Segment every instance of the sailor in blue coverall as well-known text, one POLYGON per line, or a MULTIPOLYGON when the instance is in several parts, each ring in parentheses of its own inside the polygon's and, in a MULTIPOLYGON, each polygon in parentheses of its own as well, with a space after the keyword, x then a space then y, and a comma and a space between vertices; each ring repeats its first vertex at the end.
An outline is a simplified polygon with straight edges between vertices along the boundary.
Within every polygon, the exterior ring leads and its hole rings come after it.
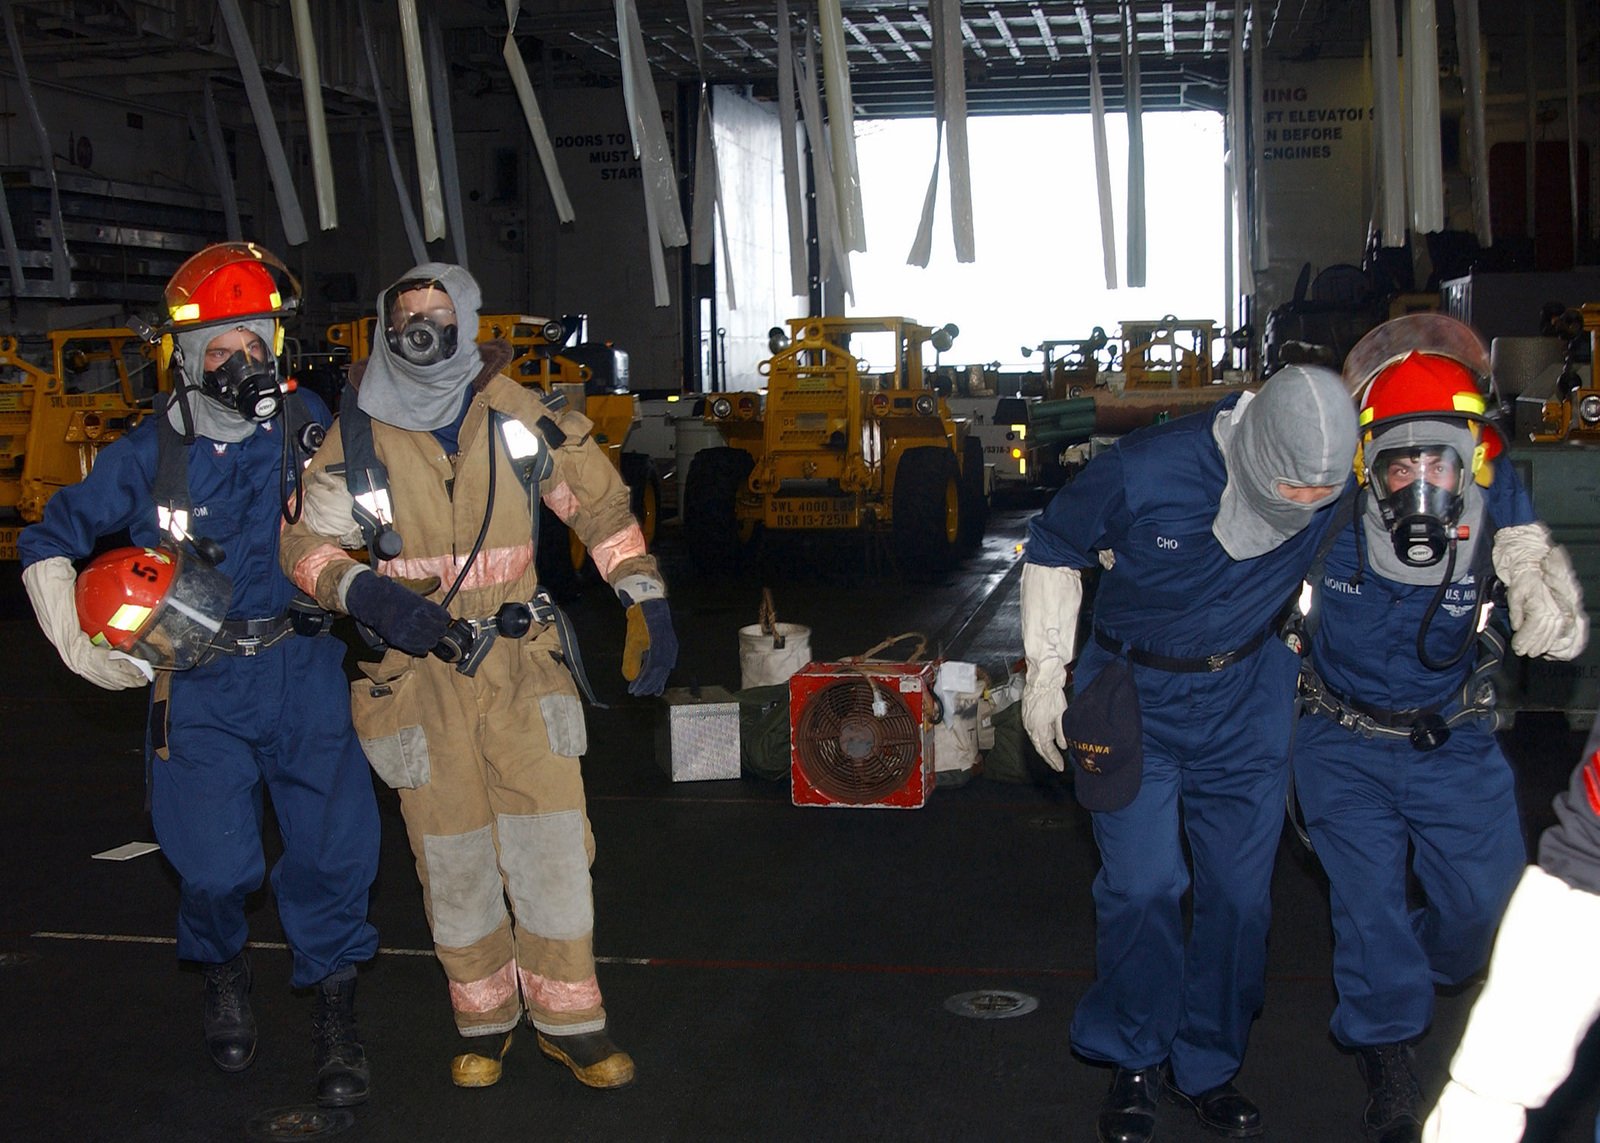
MULTIPOLYGON (((1102 565, 1090 635, 1077 660, 1073 689, 1080 695, 1114 656, 1130 660, 1142 722, 1142 772, 1127 804, 1092 814, 1103 865, 1094 882, 1097 975, 1073 1016, 1070 1041, 1078 1054, 1116 1067, 1097 1125, 1102 1142, 1131 1143, 1152 1138, 1158 1094, 1188 1104, 1204 1125, 1239 1137, 1262 1133, 1259 1110, 1231 1083, 1244 1055, 1249 1026, 1263 999, 1270 878, 1282 825, 1297 659, 1278 637, 1278 624, 1297 593, 1349 478, 1356 431, 1354 408, 1337 374, 1325 369, 1288 367, 1268 380, 1257 395, 1228 396, 1214 409, 1133 433, 1096 458, 1030 523, 1022 585, 1022 624, 1028 668, 1023 724, 1047 763, 1062 768, 1065 666, 1073 660, 1083 569, 1102 565), (1186 934, 1181 901, 1192 880, 1182 849, 1185 835, 1192 855, 1193 922, 1186 934)), ((1074 781, 1081 790, 1096 779, 1075 756, 1074 781)))
POLYGON ((1294 780, 1312 845, 1330 881, 1337 1003, 1329 1026, 1336 1041, 1354 1052, 1369 1092, 1364 1128, 1377 1143, 1414 1143, 1420 1133, 1420 1095, 1410 1050, 1431 1023, 1435 985, 1458 985, 1486 964, 1497 923, 1528 861, 1510 766, 1496 740, 1492 676, 1504 642, 1496 628, 1485 635, 1489 653, 1480 654, 1478 630, 1492 573, 1504 582, 1517 653, 1568 660, 1582 651, 1588 630, 1579 588, 1564 550, 1554 545, 1509 462, 1487 463, 1500 441, 1485 419, 1479 377, 1487 378, 1487 354, 1468 328, 1440 314, 1389 322, 1371 335, 1382 344, 1377 363, 1361 344, 1347 358, 1347 382, 1368 386, 1361 411, 1362 492, 1351 517, 1342 521, 1313 585, 1304 718, 1298 722, 1293 749, 1294 780), (1408 902, 1408 868, 1425 898, 1417 909, 1408 902))
MULTIPOLYGON (((41 522, 22 530, 19 545, 25 580, 41 622, 69 667, 109 690, 146 682, 132 664, 88 643, 71 608, 75 563, 90 555, 100 538, 126 529, 136 546, 174 545, 159 522, 156 490, 162 435, 172 433, 185 468, 189 534, 221 545, 220 571, 232 581, 232 601, 213 653, 188 670, 160 672, 147 738, 150 805, 157 839, 180 879, 177 956, 201 964, 206 978, 205 1033, 212 1060, 226 1071, 243 1070, 255 1055, 244 900, 263 883, 263 792, 270 794, 284 849, 272 872, 272 888, 293 959, 292 985, 318 988, 315 1034, 319 1103, 342 1106, 367 1098, 367 1068, 352 1016, 356 965, 373 957, 378 939, 367 919, 369 891, 377 870, 379 823, 369 770, 352 730, 341 641, 295 634, 288 613, 297 591, 278 566, 278 533, 305 454, 288 436, 294 423, 328 424, 331 413, 316 395, 247 388, 274 413, 265 420, 227 404, 238 392, 224 370, 204 369, 220 347, 244 373, 275 372, 276 308, 257 299, 242 317, 223 304, 177 334, 183 395, 102 451, 87 478, 54 494, 41 522), (186 421, 194 436, 185 447, 178 436, 186 421)), ((230 264, 211 249, 220 273, 256 287, 269 266, 253 252, 230 264)), ((229 288, 231 303, 251 294, 229 288)))

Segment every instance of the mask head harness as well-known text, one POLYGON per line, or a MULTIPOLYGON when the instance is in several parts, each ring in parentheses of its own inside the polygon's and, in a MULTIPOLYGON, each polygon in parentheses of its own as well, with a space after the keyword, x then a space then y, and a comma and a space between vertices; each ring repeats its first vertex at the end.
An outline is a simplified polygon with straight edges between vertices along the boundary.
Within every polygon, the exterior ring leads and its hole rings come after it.
POLYGON ((431 366, 447 360, 457 352, 459 337, 456 309, 443 284, 434 278, 409 278, 397 283, 386 292, 383 306, 387 319, 385 337, 389 350, 405 361, 416 366, 431 366))

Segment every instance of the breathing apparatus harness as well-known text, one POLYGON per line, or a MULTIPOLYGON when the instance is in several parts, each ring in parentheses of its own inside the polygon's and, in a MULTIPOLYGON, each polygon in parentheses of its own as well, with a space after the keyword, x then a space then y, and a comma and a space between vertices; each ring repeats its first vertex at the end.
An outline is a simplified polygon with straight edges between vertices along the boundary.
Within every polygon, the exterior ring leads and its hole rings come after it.
MULTIPOLYGON (((328 466, 328 472, 343 476, 353 500, 353 514, 367 547, 370 565, 377 572, 380 562, 400 557, 404 541, 393 525, 394 516, 387 469, 376 453, 370 414, 360 407, 355 386, 346 384, 341 400, 341 420, 345 460, 328 466)), ((454 619, 431 653, 467 677, 473 676, 497 637, 523 638, 535 625, 555 626, 562 652, 586 700, 602 709, 584 670, 576 636, 568 618, 539 584, 532 600, 503 603, 491 617, 454 619)), ((470 552, 439 604, 447 608, 454 599, 482 547, 493 514, 497 488, 497 453, 503 451, 528 499, 532 543, 537 547, 539 483, 554 472, 551 450, 565 443, 567 436, 551 415, 538 418, 538 437, 518 419, 489 408, 488 483, 483 520, 470 552)), ((547 413, 557 414, 567 405, 565 396, 556 392, 540 399, 547 413)), ((376 632, 358 622, 359 630, 370 645, 379 650, 386 645, 376 632)))
MULTIPOLYGON (((196 438, 184 387, 157 404, 157 465, 152 487, 159 525, 172 544, 217 567, 226 555, 216 540, 192 534, 192 503, 188 483, 188 449, 196 438), (172 424, 169 412, 176 401, 187 432, 172 424)), ((251 656, 291 635, 314 636, 329 630, 333 615, 299 592, 280 616, 223 621, 211 647, 218 653, 251 656)), ((293 485, 293 505, 286 499, 281 509, 282 518, 291 524, 300 518, 303 494, 302 473, 304 465, 324 441, 327 432, 310 414, 303 401, 290 387, 281 409, 283 424, 279 489, 293 485)))
MULTIPOLYGON (((1285 642, 1301 657, 1297 709, 1331 718, 1346 729, 1365 737, 1405 738, 1418 751, 1428 752, 1446 743, 1453 727, 1467 721, 1485 721, 1491 732, 1499 726, 1493 677, 1504 658, 1506 641, 1500 629, 1485 619, 1484 609, 1503 599, 1503 591, 1493 573, 1487 543, 1476 546, 1473 573, 1480 586, 1476 617, 1460 647, 1441 664, 1426 654, 1425 635, 1452 579, 1455 563, 1455 543, 1450 542, 1444 577, 1426 609, 1419 628, 1417 651, 1423 665, 1438 672, 1455 666, 1475 644, 1480 648, 1476 662, 1456 697, 1457 709, 1447 716, 1440 714, 1450 703, 1391 711, 1342 694, 1322 680, 1307 656, 1318 620, 1295 607, 1284 629, 1285 642)), ((1335 508, 1336 517, 1318 548, 1305 582, 1309 588, 1319 583, 1332 545, 1344 527, 1353 527, 1359 562, 1351 582, 1358 585, 1364 577, 1362 506, 1368 491, 1364 488, 1346 495, 1335 508)), ((1494 529, 1485 512, 1485 535, 1492 535, 1494 529)))

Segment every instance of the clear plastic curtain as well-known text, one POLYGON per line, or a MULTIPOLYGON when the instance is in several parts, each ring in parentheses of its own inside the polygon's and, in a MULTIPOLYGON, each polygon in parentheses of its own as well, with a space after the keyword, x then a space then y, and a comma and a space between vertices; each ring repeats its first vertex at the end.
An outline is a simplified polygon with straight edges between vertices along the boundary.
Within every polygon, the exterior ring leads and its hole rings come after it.
POLYGON ((202 101, 204 113, 204 138, 217 191, 222 204, 226 233, 229 240, 237 241, 243 238, 235 188, 229 164, 213 91, 211 78, 207 75, 202 84, 202 101))
POLYGON ((926 268, 931 256, 932 231, 941 165, 947 170, 950 184, 953 237, 958 263, 975 262, 975 248, 967 126, 964 63, 964 42, 960 25, 959 0, 933 0, 930 6, 935 117, 935 157, 918 229, 907 263, 926 268), (948 163, 944 162, 944 140, 950 141, 948 163))
POLYGON ((813 171, 812 185, 815 194, 821 276, 823 284, 836 280, 846 295, 853 301, 853 285, 848 249, 844 241, 835 194, 835 185, 829 156, 828 129, 823 117, 816 75, 816 62, 813 38, 807 30, 805 58, 798 62, 797 80, 813 171))
POLYGON ((715 139, 711 90, 704 78, 704 29, 703 8, 700 0, 688 0, 688 8, 696 55, 696 65, 701 75, 695 158, 695 179, 690 238, 691 261, 697 265, 710 265, 714 262, 715 246, 714 238, 719 223, 723 257, 722 287, 730 310, 737 310, 737 297, 715 139))
POLYGON ((1249 133, 1245 95, 1244 6, 1236 3, 1228 54, 1229 78, 1225 127, 1226 150, 1225 169, 1228 186, 1230 210, 1229 229, 1233 237, 1233 248, 1230 255, 1237 278, 1237 292, 1243 296, 1254 296, 1255 288, 1248 199, 1248 164, 1246 140, 1249 133))

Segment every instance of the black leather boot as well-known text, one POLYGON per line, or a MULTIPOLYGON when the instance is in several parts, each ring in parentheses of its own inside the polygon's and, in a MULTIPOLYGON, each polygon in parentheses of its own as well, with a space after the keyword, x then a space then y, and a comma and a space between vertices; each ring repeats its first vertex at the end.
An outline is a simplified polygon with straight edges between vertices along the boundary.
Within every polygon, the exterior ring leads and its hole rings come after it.
POLYGON ((1373 1143, 1417 1143, 1420 1137, 1418 1110, 1421 1099, 1419 1085, 1414 1073, 1412 1050, 1408 1043, 1395 1043, 1357 1048, 1356 1053, 1358 1065, 1370 1096, 1362 1119, 1368 1138, 1373 1143))
POLYGON ((246 953, 242 951, 226 963, 201 966, 204 979, 203 1026, 206 1045, 213 1063, 224 1072, 240 1072, 253 1062, 257 1040, 256 1026, 250 1004, 251 972, 246 953))
POLYGON ((1228 1137, 1238 1139, 1255 1138, 1265 1132, 1257 1105, 1235 1087, 1231 1080, 1194 1095, 1182 1091, 1177 1085, 1169 1065, 1162 1070, 1163 1091, 1170 1102, 1190 1108, 1200 1124, 1209 1130, 1228 1137))
POLYGON ((347 1107, 365 1102, 369 1095, 369 1069, 356 1024, 354 1007, 356 986, 356 974, 354 966, 346 966, 318 983, 313 1023, 314 1064, 316 1068, 316 1103, 329 1107, 347 1107))
POLYGON ((1117 1067, 1097 1118, 1097 1143, 1150 1143, 1154 1136, 1156 1120, 1156 1104, 1161 1083, 1157 1067, 1130 1069, 1117 1067))

